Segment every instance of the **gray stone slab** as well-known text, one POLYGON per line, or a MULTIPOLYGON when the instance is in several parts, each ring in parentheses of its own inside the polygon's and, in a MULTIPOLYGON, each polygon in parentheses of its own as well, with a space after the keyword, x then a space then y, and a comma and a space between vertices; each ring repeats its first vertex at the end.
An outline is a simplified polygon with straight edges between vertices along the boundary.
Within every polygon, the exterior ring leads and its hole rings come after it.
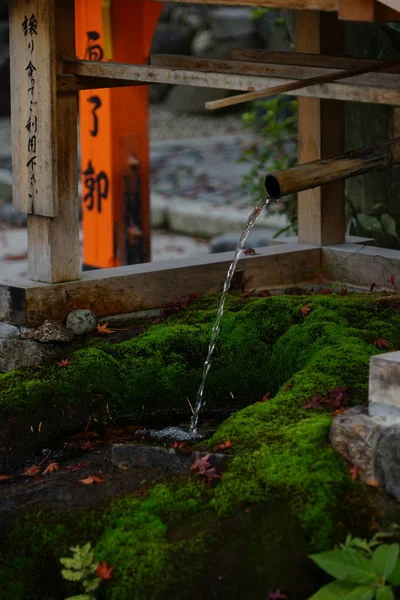
POLYGON ((369 415, 377 417, 384 417, 400 422, 400 351, 396 352, 391 352, 371 357, 370 363, 369 386, 369 415))
POLYGON ((381 486, 389 493, 393 495, 399 502, 400 498, 400 425, 396 425, 389 427, 383 427, 381 437, 377 446, 374 467, 376 474, 381 486))

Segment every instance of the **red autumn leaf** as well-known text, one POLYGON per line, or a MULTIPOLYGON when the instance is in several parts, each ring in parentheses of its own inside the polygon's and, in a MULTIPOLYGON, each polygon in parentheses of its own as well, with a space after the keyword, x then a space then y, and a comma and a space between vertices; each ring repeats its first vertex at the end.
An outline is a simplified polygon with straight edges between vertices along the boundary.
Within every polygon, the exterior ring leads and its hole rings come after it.
POLYGON ((320 288, 313 292, 313 295, 321 295, 332 294, 332 289, 326 288, 320 288))
POLYGON ((396 275, 392 274, 391 274, 388 279, 387 282, 394 286, 396 285, 396 279, 397 279, 396 275))
POLYGON ((360 467, 356 466, 354 466, 349 469, 349 473, 351 476, 351 478, 353 481, 359 479, 360 473, 360 467))
POLYGON ((114 330, 108 328, 108 323, 104 323, 103 325, 98 324, 97 327, 98 334, 99 333, 104 335, 108 335, 114 333, 114 330))
POLYGON ((217 446, 217 450, 223 450, 228 449, 232 447, 232 443, 229 441, 231 440, 227 440, 227 441, 217 446))
POLYGON ((373 282, 370 287, 370 292, 372 292, 376 289, 374 288, 377 288, 377 284, 374 282, 373 282))
POLYGON ((17 254, 7 254, 3 256, 3 260, 8 261, 15 261, 24 260, 28 258, 28 255, 26 251, 25 253, 17 254))
POLYGON ((51 462, 43 472, 42 475, 52 474, 54 472, 59 470, 59 466, 58 463, 54 462, 51 462))
POLYGON ((9 475, 0 475, 0 482, 3 481, 7 481, 13 479, 13 476, 9 475))
POLYGON ((63 465, 62 470, 73 471, 81 470, 81 469, 86 467, 86 463, 85 462, 81 462, 73 465, 68 466, 64 466, 63 465))
POLYGON ((260 401, 261 402, 265 402, 271 399, 271 395, 268 391, 266 394, 264 394, 260 401))
POLYGON ((106 562, 103 562, 98 565, 96 570, 96 574, 102 581, 111 579, 112 577, 113 566, 108 566, 106 562))
POLYGON ((22 476, 34 477, 35 476, 39 474, 40 474, 41 469, 40 466, 36 465, 33 465, 24 471, 21 475, 22 476))
POLYGON ((386 348, 388 349, 392 349, 392 347, 390 343, 384 338, 376 338, 373 343, 377 348, 382 349, 386 348))
POLYGON ((68 359, 62 359, 61 361, 56 363, 58 366, 62 368, 72 364, 68 359))
POLYGON ((311 309, 308 305, 304 305, 301 309, 300 311, 303 317, 306 317, 309 313, 311 310, 311 309))
POLYGON ((279 589, 274 592, 270 591, 268 596, 266 600, 287 600, 288 598, 288 596, 287 595, 282 593, 280 589, 279 589))
POLYGON ((172 444, 172 448, 177 449, 181 449, 187 446, 188 442, 187 441, 183 441, 181 442, 175 442, 172 444))
POLYGON ((257 255, 258 253, 252 248, 247 248, 249 249, 245 249, 244 252, 245 255, 257 255))
POLYGON ((86 478, 81 480, 79 480, 79 482, 85 485, 90 485, 94 483, 101 484, 102 484, 106 481, 105 480, 97 476, 91 476, 91 475, 86 478))
POLYGON ((317 394, 308 402, 304 404, 301 408, 306 409, 314 409, 321 408, 323 404, 324 399, 321 395, 317 394))
POLYGON ((214 479, 220 479, 221 477, 216 471, 209 461, 211 455, 208 454, 203 457, 197 455, 193 464, 190 470, 195 471, 197 475, 203 477, 207 482, 209 486, 214 479))

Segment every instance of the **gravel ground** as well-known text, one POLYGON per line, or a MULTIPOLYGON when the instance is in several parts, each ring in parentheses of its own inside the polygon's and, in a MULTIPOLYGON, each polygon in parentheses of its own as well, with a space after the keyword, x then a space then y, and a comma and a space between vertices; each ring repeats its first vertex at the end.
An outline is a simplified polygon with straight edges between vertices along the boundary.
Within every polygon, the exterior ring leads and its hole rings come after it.
POLYGON ((191 138, 194 134, 196 138, 203 137, 220 137, 226 135, 234 135, 239 133, 243 133, 243 128, 240 114, 217 114, 207 115, 175 114, 168 111, 160 104, 150 106, 150 137, 151 141, 173 140, 191 138))
MULTIPOLYGON (((165 109, 162 105, 158 104, 150 106, 150 137, 151 141, 173 140, 191 138, 195 132, 195 137, 218 137, 226 135, 234 135, 243 131, 240 114, 220 114, 206 115, 174 114, 165 109)), ((6 118, 0 119, 0 154, 5 153, 11 149, 11 136, 10 119, 6 118)))

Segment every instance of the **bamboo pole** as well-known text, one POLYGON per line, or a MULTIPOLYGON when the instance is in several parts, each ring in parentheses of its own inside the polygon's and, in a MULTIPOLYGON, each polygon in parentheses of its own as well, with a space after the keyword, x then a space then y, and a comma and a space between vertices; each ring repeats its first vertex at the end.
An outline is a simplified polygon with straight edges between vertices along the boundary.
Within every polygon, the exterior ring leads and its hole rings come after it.
POLYGON ((204 106, 209 110, 214 110, 260 99, 315 85, 319 85, 372 72, 378 71, 387 68, 400 66, 399 58, 382 61, 378 64, 360 67, 355 69, 338 71, 336 72, 275 86, 267 89, 249 92, 242 94, 208 102, 204 106))
POLYGON ((385 169, 400 162, 400 137, 391 140, 349 152, 342 155, 311 162, 281 171, 268 174, 265 179, 265 186, 268 197, 277 199, 295 193, 320 186, 327 183, 363 174, 372 171, 385 169))

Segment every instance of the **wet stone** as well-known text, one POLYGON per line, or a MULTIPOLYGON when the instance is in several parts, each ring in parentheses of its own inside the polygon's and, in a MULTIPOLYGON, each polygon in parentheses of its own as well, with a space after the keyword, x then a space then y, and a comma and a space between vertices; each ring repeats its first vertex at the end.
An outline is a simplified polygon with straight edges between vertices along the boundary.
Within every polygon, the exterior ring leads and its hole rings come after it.
POLYGON ((67 343, 72 341, 74 337, 74 333, 62 324, 61 322, 57 321, 46 320, 42 325, 37 328, 34 334, 34 340, 43 343, 67 343))
POLYGON ((400 425, 393 425, 392 427, 382 427, 382 435, 377 446, 375 461, 375 470, 378 478, 382 486, 386 491, 394 496, 398 502, 400 499, 400 425))
POLYGON ((369 392, 369 415, 377 417, 386 417, 398 420, 400 423, 400 352, 390 352, 384 354, 373 356, 370 363, 369 392))
MULTIPOLYGON (((207 452, 201 452, 185 453, 177 451, 172 448, 131 444, 116 444, 112 446, 111 455, 111 460, 112 464, 121 470, 125 471, 140 468, 157 468, 169 473, 179 473, 189 471, 196 457, 198 456, 202 457, 207 455, 207 452)), ((220 468, 229 459, 229 455, 217 454, 211 454, 209 458, 209 463, 215 468, 220 468)))
POLYGON ((77 335, 84 335, 92 332, 96 329, 97 323, 96 317, 93 312, 87 309, 80 309, 70 313, 67 318, 66 323, 67 328, 73 331, 77 335))

